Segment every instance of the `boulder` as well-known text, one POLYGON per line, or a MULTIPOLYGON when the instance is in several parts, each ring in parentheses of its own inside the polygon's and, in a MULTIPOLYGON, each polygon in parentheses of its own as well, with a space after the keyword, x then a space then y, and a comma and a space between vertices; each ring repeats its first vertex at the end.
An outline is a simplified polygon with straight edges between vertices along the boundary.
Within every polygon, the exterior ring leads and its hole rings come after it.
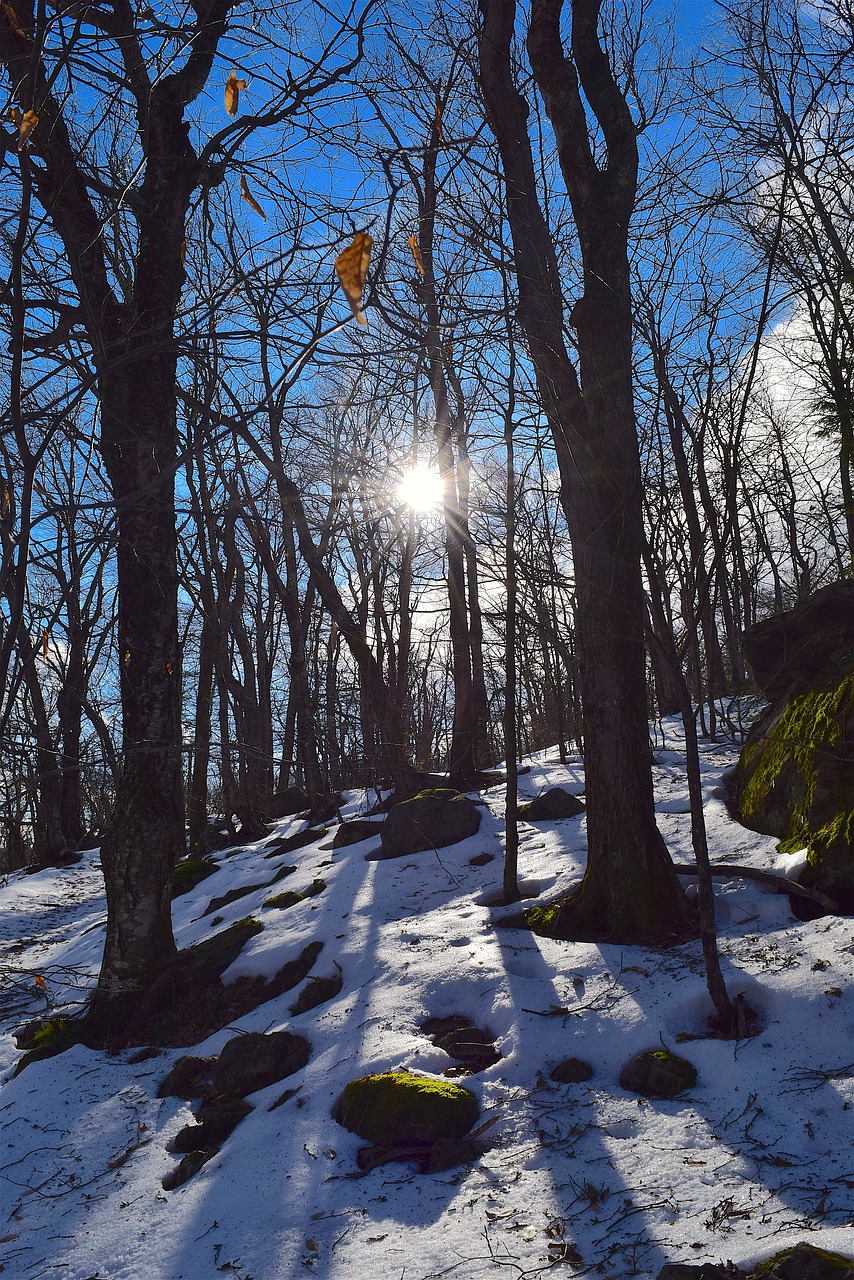
POLYGON ((216 863, 197 858, 188 858, 177 862, 173 868, 171 894, 172 900, 189 892, 205 879, 215 873, 219 869, 216 863))
POLYGON ((577 1083, 587 1081, 593 1077, 593 1067, 585 1061, 577 1058, 571 1057, 556 1065, 550 1073, 549 1078, 553 1081, 559 1083, 577 1083))
POLYGON ((303 1037, 286 1031, 265 1034, 251 1033, 237 1036, 227 1042, 212 1073, 212 1082, 216 1092, 245 1096, 293 1074, 307 1064, 310 1054, 310 1046, 303 1037))
POLYGON ((216 1059, 212 1057, 207 1058, 185 1055, 177 1060, 160 1085, 157 1093, 158 1097, 175 1097, 185 1099, 201 1098, 205 1087, 211 1081, 211 1075, 216 1059))
POLYGON ((780 838, 784 850, 805 849, 809 865, 801 880, 833 900, 842 912, 854 910, 854 709, 854 581, 827 587, 792 612, 758 624, 744 635, 744 651, 771 703, 749 732, 729 787, 739 818, 747 827, 780 838))
POLYGON ((370 1142, 386 1148, 430 1147, 438 1141, 460 1141, 480 1117, 478 1102, 471 1092, 449 1081, 440 1081, 403 1072, 387 1072, 354 1080, 347 1085, 334 1107, 333 1117, 339 1124, 370 1142))
POLYGON ((842 657, 851 661, 854 650, 854 579, 829 584, 788 612, 763 620, 747 630, 742 638, 742 651, 758 686, 769 701, 788 696, 796 686, 810 684, 818 671, 842 657))
POLYGON ((183 1127, 171 1142, 171 1149, 178 1154, 210 1149, 225 1140, 253 1108, 240 1097, 224 1094, 207 1100, 195 1112, 197 1123, 183 1127))
POLYGON ((272 797, 266 811, 270 819, 278 819, 294 815, 309 809, 309 800, 307 795, 301 788, 294 786, 272 797))
POLYGON ((753 1274, 754 1280, 854 1280, 854 1258, 823 1250, 801 1241, 792 1248, 784 1250, 758 1267, 753 1274))
POLYGON ((294 1004, 290 1008, 290 1013, 295 1016, 308 1011, 333 998, 340 992, 343 986, 343 976, 339 973, 328 977, 315 977, 308 982, 294 1004))
POLYGON ((163 1178, 161 1184, 164 1190, 171 1191, 183 1185, 193 1177, 205 1163, 218 1153, 218 1147, 214 1147, 200 1151, 195 1151, 183 1158, 178 1165, 163 1178))
POLYGON ((383 822, 356 819, 341 824, 336 828, 331 847, 335 850, 379 836, 384 826, 383 822))
POLYGON ((405 856, 416 852, 448 846, 463 840, 478 832, 482 814, 472 800, 453 789, 440 788, 420 792, 413 798, 394 805, 382 826, 382 858, 387 859, 405 856))
POLYGON ((672 1098, 694 1086, 697 1080, 697 1071, 690 1062, 663 1049, 646 1050, 635 1056, 623 1069, 620 1076, 620 1084, 624 1089, 647 1097, 672 1098))
POLYGON ((520 805, 518 811, 519 818, 526 821, 552 820, 575 817, 585 812, 585 806, 578 798, 562 788, 557 787, 548 790, 531 801, 520 805))
POLYGON ((460 1063, 459 1067, 447 1069, 443 1074, 476 1074, 493 1065, 503 1057, 496 1048, 492 1035, 477 1027, 465 1015, 451 1015, 444 1018, 430 1018, 422 1025, 421 1030, 431 1037, 432 1044, 445 1052, 460 1063))

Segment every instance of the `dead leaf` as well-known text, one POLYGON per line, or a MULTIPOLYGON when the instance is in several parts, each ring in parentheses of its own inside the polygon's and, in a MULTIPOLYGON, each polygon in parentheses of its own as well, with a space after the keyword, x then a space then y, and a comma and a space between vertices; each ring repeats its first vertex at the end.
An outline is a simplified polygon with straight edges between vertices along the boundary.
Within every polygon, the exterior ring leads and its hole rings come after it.
POLYGON ((366 1243, 375 1243, 380 1242, 387 1238, 387 1233, 376 1236, 366 1238, 366 1243))
POLYGON ((413 232, 408 238, 408 244, 411 250, 415 264, 422 278, 425 276, 425 271, 417 237, 413 232))
POLYGON ((43 659, 47 659, 49 655, 49 630, 44 628, 42 639, 42 653, 43 659))
POLYGON ((357 232, 351 244, 335 259, 335 269, 352 311, 358 322, 363 325, 368 324, 361 310, 362 296, 373 242, 373 238, 366 232, 357 232))
POLYGON ((187 246, 187 241, 185 237, 181 243, 180 249, 180 253, 182 264, 186 264, 187 246))
POLYGON ((16 34, 27 40, 31 38, 20 26, 17 15, 13 6, 5 0, 2 0, 2 9, 16 34))
POLYGON ((43 990, 47 990, 47 985, 45 980, 43 976, 39 975, 35 979, 35 985, 43 990))
POLYGON ((8 514, 10 506, 10 496, 8 488, 4 486, 2 490, 2 506, 0 509, 0 518, 5 518, 8 514))
POLYGON ((317 1241, 311 1238, 306 1240, 306 1248, 310 1251, 319 1251, 319 1246, 317 1241))
POLYGON ((245 175, 241 174, 240 181, 240 192, 241 196, 250 206, 266 223, 266 214, 250 192, 245 175))
POLYGON ((17 151, 21 152, 29 143, 30 138, 39 120, 38 115, 32 110, 28 110, 17 122, 19 131, 18 136, 17 151))
POLYGON ((239 108, 239 95, 241 91, 246 89, 247 83, 245 79, 238 79, 236 69, 232 69, 226 82, 224 96, 225 108, 228 114, 233 117, 236 116, 239 108))

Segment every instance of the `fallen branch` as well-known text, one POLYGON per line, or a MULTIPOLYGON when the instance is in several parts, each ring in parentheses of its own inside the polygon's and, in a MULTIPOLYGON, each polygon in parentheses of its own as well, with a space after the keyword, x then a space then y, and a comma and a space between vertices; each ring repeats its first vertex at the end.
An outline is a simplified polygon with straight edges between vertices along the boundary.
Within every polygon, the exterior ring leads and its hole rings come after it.
MULTIPOLYGON (((775 887, 778 891, 810 899, 823 907, 829 913, 838 915, 839 909, 836 903, 830 898, 816 890, 805 887, 798 882, 777 874, 743 866, 714 864, 711 868, 711 877, 718 879, 731 879, 744 878, 775 887)), ((675 864, 674 869, 678 875, 698 875, 696 866, 685 864, 675 864)))

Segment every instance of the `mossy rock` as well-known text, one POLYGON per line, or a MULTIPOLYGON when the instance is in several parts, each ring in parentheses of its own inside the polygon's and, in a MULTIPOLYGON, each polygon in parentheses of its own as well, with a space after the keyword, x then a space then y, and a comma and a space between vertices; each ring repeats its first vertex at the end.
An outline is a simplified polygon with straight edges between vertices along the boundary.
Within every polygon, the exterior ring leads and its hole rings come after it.
POLYGON ((296 959, 286 962, 271 980, 267 983, 265 995, 265 999, 271 999, 293 988, 307 976, 323 948, 323 943, 318 940, 307 945, 296 959))
POLYGON ((173 900, 191 891, 200 883, 218 870, 217 864, 206 860, 194 858, 188 858, 176 863, 172 872, 172 881, 171 896, 173 900))
POLYGON ((796 1246, 782 1251, 764 1263, 752 1273, 753 1280, 854 1280, 854 1258, 823 1250, 801 1241, 796 1246))
POLYGON ((295 873, 298 869, 296 865, 287 864, 280 867, 270 881, 267 882, 266 887, 271 887, 286 878, 295 873))
POLYGON ((14 1073, 15 1077, 34 1062, 44 1060, 58 1055, 77 1044, 87 1043, 87 1027, 84 1019, 70 1019, 58 1017, 44 1020, 36 1024, 28 1024, 28 1035, 25 1039, 16 1035, 16 1043, 20 1049, 26 1047, 29 1051, 18 1061, 14 1073))
POLYGON ((406 856, 412 853, 449 846, 468 838, 478 831, 481 820, 481 811, 472 800, 455 790, 447 788, 435 788, 422 791, 412 798, 394 805, 381 827, 382 859, 406 856))
POLYGON ((585 812, 585 805, 571 793, 562 788, 552 788, 532 800, 519 806, 518 817, 527 822, 546 820, 556 820, 577 817, 585 812))
POLYGON ((322 879, 316 878, 303 892, 290 891, 271 897, 265 901, 264 906, 270 908, 287 909, 323 892, 328 887, 322 879))
POLYGON ((179 961, 182 968, 205 970, 221 975, 237 958, 248 941, 262 931, 263 924, 250 915, 235 922, 227 928, 179 953, 179 961))
POLYGON ((648 1097, 673 1098, 696 1085, 697 1071, 690 1062, 663 1049, 646 1050, 635 1056, 623 1069, 620 1076, 620 1084, 624 1089, 648 1097))
POLYGON ((459 1141, 479 1119, 479 1103, 471 1092, 447 1080, 441 1081, 402 1072, 387 1072, 358 1079, 348 1084, 335 1105, 333 1116, 338 1123, 371 1143, 388 1147, 429 1146, 438 1141, 459 1141))
POLYGON ((854 764, 854 661, 849 653, 840 654, 773 704, 749 730, 730 788, 741 820, 749 828, 780 838, 785 850, 806 849, 809 866, 802 879, 806 887, 817 888, 846 912, 854 912, 854 764))

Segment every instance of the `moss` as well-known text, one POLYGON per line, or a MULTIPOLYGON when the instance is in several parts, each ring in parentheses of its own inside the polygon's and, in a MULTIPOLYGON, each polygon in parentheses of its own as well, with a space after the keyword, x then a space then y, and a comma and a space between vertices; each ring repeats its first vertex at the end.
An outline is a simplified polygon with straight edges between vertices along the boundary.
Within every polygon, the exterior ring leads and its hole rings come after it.
POLYGON ((403 1072, 387 1072, 362 1078, 348 1083, 336 1105, 333 1114, 338 1123, 370 1142, 386 1147, 392 1146, 429 1145, 440 1140, 457 1141, 472 1128, 479 1116, 478 1101, 471 1092, 446 1080, 436 1080, 403 1072))
POLYGON ((821 1264, 820 1275, 827 1280, 833 1275, 839 1275, 840 1280, 847 1279, 854 1270, 854 1259, 800 1242, 796 1246, 783 1250, 762 1264, 751 1274, 752 1280, 759 1280, 764 1277, 768 1280, 774 1280, 778 1273, 789 1277, 801 1274, 806 1263, 812 1263, 812 1274, 819 1275, 818 1264, 821 1264))
POLYGON ((264 906, 270 908, 287 909, 299 903, 324 891, 328 887, 322 879, 316 879, 302 892, 290 891, 271 897, 265 901, 264 906))
POLYGON ((418 793, 412 798, 415 800, 438 799, 449 801, 459 799, 463 799, 462 793, 453 788, 428 788, 418 793))
POLYGON ((777 851, 782 854, 789 854, 798 852, 804 850, 806 846, 803 837, 796 836, 780 841, 777 847, 777 851))
POLYGON ((235 922, 224 930, 180 953, 178 962, 191 968, 208 969, 220 974, 234 962, 249 939, 262 931, 263 924, 250 915, 235 922))
POLYGON ((216 872, 218 868, 216 864, 205 860, 189 858, 175 864, 172 874, 172 886, 171 895, 173 900, 189 892, 205 879, 216 872))
POLYGON ((16 1076, 32 1063, 58 1055, 74 1045, 84 1042, 85 1026, 82 1020, 54 1018, 46 1021, 33 1035, 30 1042, 31 1048, 18 1062, 14 1074, 16 1076))
POLYGON ((849 675, 828 689, 807 691, 792 698, 765 742, 744 747, 741 770, 747 777, 740 798, 741 813, 748 822, 755 816, 787 765, 792 762, 803 779, 803 795, 793 810, 790 829, 785 841, 803 840, 799 847, 807 846, 810 838, 808 818, 818 781, 818 771, 814 757, 814 752, 831 750, 840 742, 841 723, 845 708, 854 707, 854 675, 849 675))

